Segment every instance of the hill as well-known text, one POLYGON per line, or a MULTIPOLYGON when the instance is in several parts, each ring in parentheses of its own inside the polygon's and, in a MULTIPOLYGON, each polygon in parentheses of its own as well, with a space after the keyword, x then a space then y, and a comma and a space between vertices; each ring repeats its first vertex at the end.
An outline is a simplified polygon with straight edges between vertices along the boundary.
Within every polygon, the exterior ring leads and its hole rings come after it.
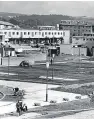
POLYGON ((30 30, 33 26, 42 25, 55 25, 59 23, 60 23, 61 20, 75 20, 73 19, 80 20, 90 21, 93 22, 94 20, 94 18, 90 18, 85 16, 79 17, 74 17, 66 15, 59 15, 55 14, 45 15, 36 15, 38 14, 29 15, 14 13, 10 13, 0 12, 0 20, 6 21, 11 23, 15 25, 18 25, 22 28, 30 28, 30 30))

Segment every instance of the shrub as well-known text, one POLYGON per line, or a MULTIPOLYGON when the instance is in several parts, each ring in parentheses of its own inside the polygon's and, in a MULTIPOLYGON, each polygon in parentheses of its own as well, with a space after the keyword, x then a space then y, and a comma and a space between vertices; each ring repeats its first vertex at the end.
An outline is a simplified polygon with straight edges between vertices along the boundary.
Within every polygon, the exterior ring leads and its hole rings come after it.
POLYGON ((77 96, 74 98, 78 99, 81 99, 81 96, 77 96))
POLYGON ((51 100, 50 103, 56 103, 56 101, 55 100, 51 100))
POLYGON ((34 106, 40 106, 40 103, 34 103, 34 106))
POLYGON ((63 101, 69 101, 69 99, 67 98, 63 98, 63 101))

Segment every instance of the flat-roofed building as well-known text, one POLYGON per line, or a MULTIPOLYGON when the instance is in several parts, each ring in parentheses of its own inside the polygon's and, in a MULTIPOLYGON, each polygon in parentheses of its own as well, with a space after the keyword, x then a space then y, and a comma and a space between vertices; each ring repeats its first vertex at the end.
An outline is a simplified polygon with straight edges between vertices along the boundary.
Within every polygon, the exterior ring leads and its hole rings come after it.
POLYGON ((57 28, 54 26, 37 26, 38 30, 55 30, 57 28))
POLYGON ((61 22, 57 25, 59 28, 59 30, 70 30, 70 41, 72 44, 72 37, 75 36, 82 36, 84 32, 90 32, 88 33, 94 32, 94 24, 93 23, 80 20, 61 20, 61 22))
POLYGON ((0 30, 0 32, 2 32, 4 34, 6 39, 10 39, 8 40, 14 43, 19 43, 19 42, 21 43, 25 41, 25 42, 29 42, 33 40, 37 40, 35 41, 38 42, 38 43, 42 41, 43 40, 48 40, 50 42, 57 42, 58 39, 63 40, 64 45, 65 44, 69 44, 70 42, 70 31, 68 30, 59 30, 61 31, 55 30, 40 30, 42 31, 38 30, 31 30, 19 29, 13 30, 15 29, 12 29, 8 30, 0 30))

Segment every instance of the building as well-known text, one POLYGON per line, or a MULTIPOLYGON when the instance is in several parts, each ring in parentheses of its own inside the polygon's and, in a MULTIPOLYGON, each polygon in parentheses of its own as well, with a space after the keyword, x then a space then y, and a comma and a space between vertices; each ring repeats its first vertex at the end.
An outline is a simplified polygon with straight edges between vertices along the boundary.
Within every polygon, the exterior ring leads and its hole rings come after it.
POLYGON ((56 29, 55 26, 37 26, 38 30, 55 30, 56 29))
POLYGON ((29 30, 19 29, 13 30, 15 29, 6 30, 2 29, 1 31, 0 29, 0 34, 4 34, 5 38, 5 39, 9 39, 9 43, 10 42, 13 44, 20 44, 25 43, 30 44, 30 41, 33 41, 35 43, 41 43, 43 41, 47 41, 49 43, 54 43, 59 41, 57 40, 61 40, 61 42, 65 44, 69 44, 70 42, 70 31, 68 30, 59 30, 61 31, 55 30, 40 30, 42 31, 38 30, 29 30))
POLYGON ((16 26, 8 22, 0 21, 0 29, 9 29, 17 27, 16 26))
POLYGON ((73 38, 72 38, 72 47, 79 46, 80 45, 81 46, 87 47, 87 54, 88 56, 92 56, 94 54, 92 53, 92 47, 94 47, 94 37, 93 34, 91 33, 91 35, 88 36, 87 37, 85 32, 85 36, 73 36, 73 38), (92 36, 91 36, 92 35, 92 36))
POLYGON ((84 32, 88 32, 89 33, 94 32, 94 24, 92 23, 80 20, 61 20, 60 24, 57 24, 58 29, 61 30, 70 30, 70 41, 72 44, 72 37, 75 36, 82 36, 84 32))

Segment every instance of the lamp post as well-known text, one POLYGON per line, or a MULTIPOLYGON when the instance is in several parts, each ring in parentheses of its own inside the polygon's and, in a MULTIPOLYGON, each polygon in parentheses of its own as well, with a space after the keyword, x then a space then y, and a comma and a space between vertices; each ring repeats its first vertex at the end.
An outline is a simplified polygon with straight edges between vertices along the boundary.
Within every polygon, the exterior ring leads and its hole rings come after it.
POLYGON ((10 50, 8 53, 8 79, 9 77, 9 71, 10 59, 10 50))
POLYGON ((49 66, 49 62, 46 62, 47 73, 46 82, 46 102, 48 102, 48 72, 49 66))
POLYGON ((56 54, 52 54, 51 64, 52 66, 52 79, 53 81, 54 70, 53 66, 53 62, 55 55, 56 54))

